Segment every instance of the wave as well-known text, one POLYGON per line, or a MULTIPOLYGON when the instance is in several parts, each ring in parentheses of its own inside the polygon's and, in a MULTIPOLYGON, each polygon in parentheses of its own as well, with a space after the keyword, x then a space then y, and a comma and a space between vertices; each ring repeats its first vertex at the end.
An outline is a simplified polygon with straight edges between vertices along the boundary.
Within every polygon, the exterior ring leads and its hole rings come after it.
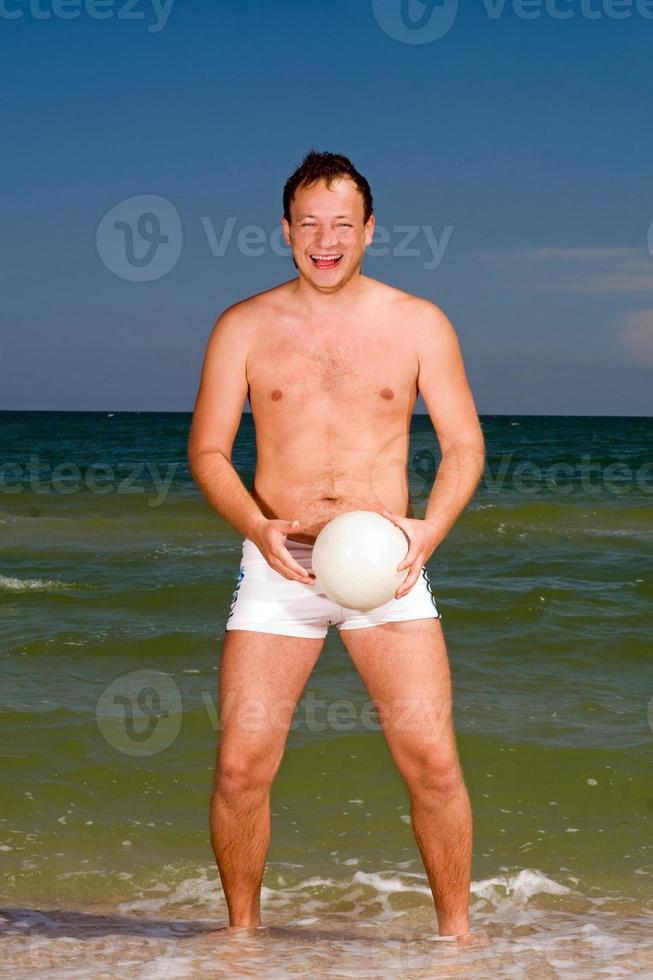
POLYGON ((86 583, 67 582, 54 579, 48 579, 30 578, 24 579, 8 576, 0 575, 0 592, 26 592, 39 591, 52 592, 68 590, 91 589, 95 587, 86 583))
POLYGON ((66 909, 4 907, 0 919, 5 964, 16 974, 62 978, 115 973, 117 963, 138 967, 139 977, 251 976, 284 977, 306 974, 318 976, 368 976, 371 963, 376 976, 493 976, 518 980, 525 976, 564 976, 568 980, 583 980, 588 976, 651 976, 653 957, 648 911, 616 897, 588 897, 532 867, 472 882, 471 922, 473 931, 486 943, 480 947, 461 945, 438 935, 426 876, 402 871, 356 872, 342 881, 330 874, 305 877, 293 884, 285 880, 298 866, 278 861, 268 867, 268 884, 262 890, 263 925, 231 935, 226 931, 227 911, 215 870, 202 869, 183 881, 158 880, 183 869, 170 865, 148 885, 135 891, 137 898, 117 905, 91 906, 81 901, 66 909))
MULTIPOLYGON (((289 884, 283 874, 277 874, 278 889, 264 884, 261 895, 265 905, 277 908, 301 901, 326 910, 334 901, 358 898, 358 913, 362 914, 372 901, 386 906, 390 897, 397 894, 432 896, 425 873, 356 870, 349 878, 324 877, 317 875, 289 884)), ((473 897, 497 907, 507 899, 522 906, 538 895, 572 895, 571 888, 536 869, 525 868, 513 873, 472 881, 470 890, 473 897)), ((211 875, 204 873, 196 877, 184 879, 172 888, 164 882, 155 882, 146 891, 159 892, 158 896, 144 897, 121 903, 117 908, 122 912, 160 912, 170 907, 193 909, 202 906, 214 907, 216 900, 216 883, 211 875)))

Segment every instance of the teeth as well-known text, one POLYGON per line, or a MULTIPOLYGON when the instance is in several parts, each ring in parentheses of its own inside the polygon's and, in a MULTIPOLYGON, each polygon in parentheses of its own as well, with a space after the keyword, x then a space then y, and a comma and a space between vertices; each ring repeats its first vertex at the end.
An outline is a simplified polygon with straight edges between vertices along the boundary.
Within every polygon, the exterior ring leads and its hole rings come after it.
POLYGON ((332 255, 311 255, 312 259, 320 261, 324 261, 338 259, 342 257, 342 254, 336 254, 332 255))

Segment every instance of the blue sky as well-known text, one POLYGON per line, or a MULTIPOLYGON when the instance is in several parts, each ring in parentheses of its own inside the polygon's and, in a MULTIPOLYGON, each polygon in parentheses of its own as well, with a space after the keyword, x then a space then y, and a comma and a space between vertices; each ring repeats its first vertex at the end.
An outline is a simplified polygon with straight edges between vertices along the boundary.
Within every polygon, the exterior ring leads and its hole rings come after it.
POLYGON ((653 363, 653 202, 649 172, 652 157, 653 3, 646 0, 551 0, 466 2, 406 0, 401 22, 401 0, 285 0, 202 0, 0 0, 3 160, 1 288, 0 407, 6 409, 192 410, 206 339, 217 316, 227 305, 295 275, 291 260, 276 245, 283 183, 310 147, 346 153, 370 181, 384 241, 365 261, 364 272, 440 304, 457 328, 479 413, 652 415, 653 363))

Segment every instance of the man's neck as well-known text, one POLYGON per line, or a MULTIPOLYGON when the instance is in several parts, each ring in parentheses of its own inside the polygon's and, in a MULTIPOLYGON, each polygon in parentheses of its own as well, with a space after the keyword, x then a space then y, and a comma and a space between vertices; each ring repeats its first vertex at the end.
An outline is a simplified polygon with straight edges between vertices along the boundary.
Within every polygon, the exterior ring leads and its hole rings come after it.
POLYGON ((342 289, 332 292, 322 292, 300 276, 295 280, 296 286, 296 297, 309 316, 324 317, 336 316, 351 313, 352 309, 361 301, 366 290, 367 278, 361 274, 356 274, 342 289))

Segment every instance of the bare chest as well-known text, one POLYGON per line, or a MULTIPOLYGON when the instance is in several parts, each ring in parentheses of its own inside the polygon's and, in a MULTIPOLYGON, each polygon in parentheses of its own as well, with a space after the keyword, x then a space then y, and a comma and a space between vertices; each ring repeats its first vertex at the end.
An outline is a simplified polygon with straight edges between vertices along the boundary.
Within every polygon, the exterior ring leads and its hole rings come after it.
POLYGON ((252 410, 286 412, 305 408, 307 403, 374 406, 381 410, 403 412, 407 404, 416 397, 417 355, 410 338, 387 326, 372 329, 299 335, 282 330, 273 330, 255 342, 248 358, 248 375, 252 410))

